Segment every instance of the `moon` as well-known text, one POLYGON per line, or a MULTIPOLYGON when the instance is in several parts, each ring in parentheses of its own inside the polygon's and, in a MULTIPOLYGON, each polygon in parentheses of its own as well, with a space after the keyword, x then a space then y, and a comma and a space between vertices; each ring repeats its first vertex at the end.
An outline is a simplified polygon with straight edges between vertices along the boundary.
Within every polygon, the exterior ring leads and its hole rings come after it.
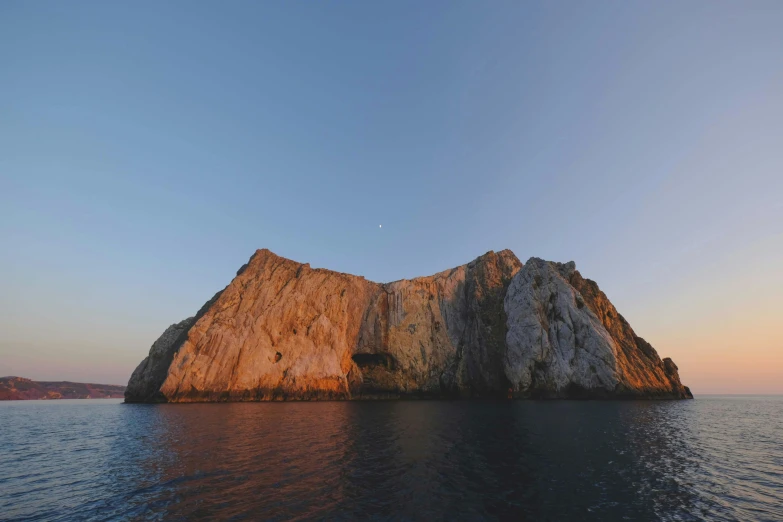
POLYGON ((379 225, 379 228, 382 228, 382 225, 379 225))

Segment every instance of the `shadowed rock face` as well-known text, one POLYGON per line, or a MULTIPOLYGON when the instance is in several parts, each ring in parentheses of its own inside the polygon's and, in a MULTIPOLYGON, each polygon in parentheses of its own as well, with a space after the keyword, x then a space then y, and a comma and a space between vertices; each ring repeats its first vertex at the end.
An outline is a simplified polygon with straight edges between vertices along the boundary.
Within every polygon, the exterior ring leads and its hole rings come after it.
POLYGON ((692 398, 689 390, 680 383, 677 368, 670 359, 661 360, 652 346, 635 334, 629 325, 594 282, 583 278, 572 262, 563 264, 532 258, 512 281, 505 298, 505 307, 508 318, 507 349, 505 362, 506 374, 511 382, 513 395, 525 397, 599 397, 692 398))
POLYGON ((316 269, 259 249, 224 291, 219 292, 193 317, 168 328, 132 375, 126 393, 127 402, 165 402, 392 398, 405 397, 629 397, 684 398, 691 394, 680 384, 676 366, 668 359, 661 361, 654 349, 635 334, 593 282, 582 278, 571 263, 563 265, 532 258, 524 268, 511 251, 490 252, 467 264, 432 276, 379 284, 351 275, 316 269))

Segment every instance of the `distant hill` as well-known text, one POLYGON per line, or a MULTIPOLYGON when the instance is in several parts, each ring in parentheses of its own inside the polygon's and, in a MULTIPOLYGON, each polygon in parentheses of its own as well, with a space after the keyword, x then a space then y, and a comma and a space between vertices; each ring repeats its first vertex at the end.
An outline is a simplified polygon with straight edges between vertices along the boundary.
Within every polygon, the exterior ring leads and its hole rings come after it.
POLYGON ((121 385, 111 385, 84 383, 77 383, 65 381, 58 382, 42 381, 35 381, 21 377, 9 376, 0 378, 0 400, 34 400, 108 398, 123 398, 126 387, 121 385))

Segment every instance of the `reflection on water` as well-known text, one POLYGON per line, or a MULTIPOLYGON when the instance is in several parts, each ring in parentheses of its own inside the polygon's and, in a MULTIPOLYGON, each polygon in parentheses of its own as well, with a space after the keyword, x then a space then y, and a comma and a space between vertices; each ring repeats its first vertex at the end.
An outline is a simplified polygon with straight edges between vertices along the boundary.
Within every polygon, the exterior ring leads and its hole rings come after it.
POLYGON ((783 520, 783 397, 711 397, 684 402, 393 402, 252 403, 184 405, 123 405, 115 401, 18 402, 0 404, 0 520, 198 519, 384 519, 647 520, 672 519, 783 520))

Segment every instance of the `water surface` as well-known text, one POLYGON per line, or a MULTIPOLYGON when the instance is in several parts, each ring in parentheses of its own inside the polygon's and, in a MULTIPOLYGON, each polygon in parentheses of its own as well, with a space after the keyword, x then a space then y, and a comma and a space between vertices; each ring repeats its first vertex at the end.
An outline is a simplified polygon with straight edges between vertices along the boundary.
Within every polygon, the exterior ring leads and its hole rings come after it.
POLYGON ((255 520, 321 519, 434 520, 783 520, 783 397, 712 397, 677 402, 519 401, 497 402, 358 402, 125 405, 116 400, 28 401, 0 403, 0 520, 191 520, 208 519, 255 520))

